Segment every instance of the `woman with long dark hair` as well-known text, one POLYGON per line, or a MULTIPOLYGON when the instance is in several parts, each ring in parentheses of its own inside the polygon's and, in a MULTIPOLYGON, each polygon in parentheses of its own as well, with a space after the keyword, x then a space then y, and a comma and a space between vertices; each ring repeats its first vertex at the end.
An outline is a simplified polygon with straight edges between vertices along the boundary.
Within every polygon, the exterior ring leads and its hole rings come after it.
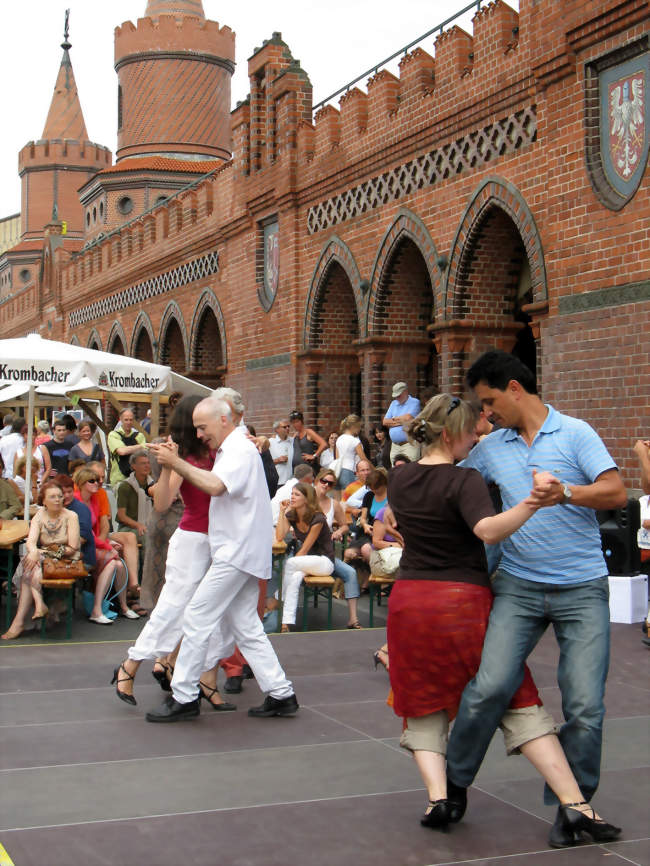
MULTIPOLYGON (((165 582, 152 614, 133 647, 129 649, 127 658, 115 669, 113 679, 118 697, 127 703, 134 705, 133 686, 137 670, 144 659, 156 659, 152 674, 166 692, 170 690, 169 681, 173 663, 182 635, 182 625, 185 608, 212 562, 207 532, 210 496, 197 488, 168 467, 163 467, 158 481, 153 489, 154 509, 159 512, 166 511, 180 492, 185 506, 181 520, 169 543, 166 563, 165 582)), ((169 424, 170 438, 179 446, 179 453, 189 464, 210 471, 214 462, 214 453, 197 437, 192 418, 194 409, 203 398, 187 395, 178 402, 169 424)), ((223 702, 214 684, 202 682, 201 695, 216 710, 235 710, 234 705, 223 702)))

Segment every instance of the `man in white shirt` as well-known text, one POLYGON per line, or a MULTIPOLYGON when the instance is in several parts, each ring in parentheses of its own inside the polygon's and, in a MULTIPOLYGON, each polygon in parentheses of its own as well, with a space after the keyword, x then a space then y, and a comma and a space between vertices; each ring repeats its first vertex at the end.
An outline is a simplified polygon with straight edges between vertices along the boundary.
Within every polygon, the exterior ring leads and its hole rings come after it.
POLYGON ((283 501, 290 499, 291 490, 297 483, 302 482, 309 484, 313 484, 314 480, 313 468, 306 464, 298 464, 295 469, 294 474, 280 487, 279 487, 271 501, 273 527, 277 525, 280 510, 280 506, 283 501))
POLYGON ((3 418, 3 426, 0 432, 0 438, 4 437, 12 432, 12 425, 14 418, 13 414, 6 414, 3 418))
POLYGON ((278 475, 278 482, 281 486, 290 479, 292 474, 293 440, 289 435, 290 427, 289 420, 286 418, 277 420, 273 425, 273 429, 276 435, 270 439, 270 450, 278 475))
POLYGON ((262 691, 268 693, 262 705, 249 709, 249 715, 259 717, 294 715, 298 706, 291 682, 286 678, 258 616, 258 578, 269 580, 271 573, 271 551, 273 535, 270 502, 262 464, 257 450, 233 418, 233 408, 238 416, 244 411, 240 395, 231 389, 222 388, 196 406, 193 417, 198 437, 217 453, 212 471, 202 470, 180 459, 176 445, 171 442, 151 447, 160 463, 169 467, 211 496, 208 536, 213 559, 209 570, 197 588, 185 611, 183 639, 171 683, 172 691, 160 708, 146 714, 149 722, 173 722, 199 715, 199 676, 220 658, 230 656, 236 643, 246 658, 262 691))
POLYGON ((12 423, 11 432, 0 440, 0 453, 3 459, 4 467, 3 477, 10 479, 14 477, 14 463, 17 452, 24 447, 24 439, 22 432, 26 429, 27 425, 24 418, 20 417, 15 417, 12 423))

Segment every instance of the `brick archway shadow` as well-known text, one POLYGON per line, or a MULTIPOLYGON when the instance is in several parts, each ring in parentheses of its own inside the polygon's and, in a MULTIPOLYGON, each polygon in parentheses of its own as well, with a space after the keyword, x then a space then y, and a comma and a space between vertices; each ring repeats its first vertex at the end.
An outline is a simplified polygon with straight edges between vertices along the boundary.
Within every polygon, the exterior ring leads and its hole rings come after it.
POLYGON ((442 307, 445 320, 461 318, 460 311, 463 303, 462 276, 466 259, 471 255, 482 230, 484 219, 492 208, 499 208, 508 215, 519 232, 527 255, 531 274, 531 286, 534 303, 546 301, 548 296, 544 258, 540 235, 532 214, 522 195, 514 185, 498 177, 490 177, 483 180, 474 193, 463 215, 451 247, 442 307))
POLYGON ((98 350, 102 351, 102 343, 100 335, 96 328, 93 328, 90 333, 88 337, 87 343, 87 347, 90 348, 96 347, 98 350))
POLYGON ((227 368, 227 347, 225 321, 218 299, 212 290, 206 289, 201 295, 195 306, 192 316, 190 332, 190 366, 194 364, 196 354, 199 325, 203 314, 206 308, 210 308, 214 314, 218 324, 221 343, 221 355, 223 362, 223 366, 227 368))
POLYGON ((364 309, 365 303, 361 287, 361 277, 354 257, 349 248, 338 236, 334 235, 327 241, 322 250, 321 255, 313 273, 305 311, 303 337, 303 348, 307 349, 314 348, 318 342, 316 332, 320 300, 322 291, 327 282, 330 268, 335 263, 339 264, 347 276, 353 293, 359 326, 359 333, 364 319, 364 309))
POLYGON ((143 329, 146 331, 149 337, 154 357, 154 362, 156 362, 155 335, 150 317, 145 311, 141 311, 138 316, 134 325, 132 332, 130 351, 130 356, 134 358, 136 357, 135 353, 140 334, 143 329))
POLYGON ((188 369, 188 338, 187 331, 183 316, 179 306, 175 301, 170 301, 164 311, 161 320, 159 332, 159 349, 158 354, 160 359, 162 355, 168 328, 174 319, 180 330, 183 341, 184 369, 188 369))
POLYGON ((400 208, 395 219, 382 238, 373 266, 365 323, 365 335, 372 336, 375 330, 375 321, 378 302, 382 300, 382 287, 383 279, 393 257, 401 242, 410 239, 420 252, 425 262, 431 283, 434 302, 434 311, 440 309, 438 301, 441 283, 441 272, 438 265, 438 254, 434 241, 422 220, 414 213, 406 208, 400 208))
POLYGON ((115 321, 111 328, 107 341, 107 351, 112 354, 115 340, 119 338, 124 348, 125 353, 127 352, 128 342, 122 325, 119 321, 115 321))

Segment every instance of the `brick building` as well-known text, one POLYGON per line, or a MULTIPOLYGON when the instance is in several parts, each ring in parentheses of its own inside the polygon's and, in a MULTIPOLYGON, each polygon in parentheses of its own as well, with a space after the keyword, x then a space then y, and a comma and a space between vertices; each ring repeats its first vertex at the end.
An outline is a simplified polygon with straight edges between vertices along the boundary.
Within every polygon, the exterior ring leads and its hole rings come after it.
POLYGON ((171 364, 178 371, 212 384, 226 382, 244 393, 252 421, 263 431, 280 411, 301 406, 309 424, 327 430, 352 409, 374 423, 389 404, 391 383, 404 378, 416 392, 429 385, 459 393, 468 364, 492 345, 514 351, 536 370, 544 400, 595 425, 634 484, 637 476, 630 443, 650 431, 649 354, 642 334, 650 322, 650 203, 647 164, 650 137, 648 20, 646 0, 521 0, 519 14, 498 0, 476 12, 471 35, 453 25, 427 46, 405 53, 397 77, 384 69, 314 114, 309 76, 277 32, 249 57, 250 96, 230 113, 230 79, 236 50, 233 32, 205 19, 201 0, 149 0, 143 18, 115 29, 115 55, 120 93, 117 164, 103 147, 86 142, 85 126, 77 124, 72 137, 55 125, 67 102, 55 94, 43 139, 24 148, 22 242, 0 257, 0 277, 12 269, 22 245, 28 244, 35 272, 28 284, 0 288, 0 327, 6 336, 37 330, 56 338, 171 364), (59 196, 66 182, 68 234, 62 236, 61 208, 53 211, 48 166, 60 165, 66 154, 77 174, 59 172, 59 196))

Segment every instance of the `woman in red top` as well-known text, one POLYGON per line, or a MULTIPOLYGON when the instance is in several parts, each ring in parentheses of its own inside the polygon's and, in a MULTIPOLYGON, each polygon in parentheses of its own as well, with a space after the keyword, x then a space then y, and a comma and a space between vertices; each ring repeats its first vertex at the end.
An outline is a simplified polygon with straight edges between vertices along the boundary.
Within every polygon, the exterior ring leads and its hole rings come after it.
POLYGON ((75 497, 86 505, 91 512, 92 528, 96 551, 96 563, 91 574, 94 582, 94 605, 89 618, 92 622, 102 625, 112 625, 114 621, 102 612, 102 602, 110 590, 111 582, 115 576, 114 590, 118 593, 117 598, 120 608, 120 615, 132 619, 139 619, 138 614, 129 609, 126 600, 127 572, 113 545, 100 537, 100 516, 95 494, 99 486, 97 472, 88 466, 83 466, 76 471, 73 478, 75 485, 75 497))
MULTIPOLYGON (((461 819, 466 803, 465 789, 454 787, 446 779, 445 759, 448 724, 455 717, 464 687, 478 671, 492 601, 484 543, 495 544, 512 534, 532 516, 539 507, 533 495, 501 514, 495 514, 487 487, 477 471, 456 465, 476 442, 477 413, 469 403, 443 393, 433 398, 410 425, 409 436, 424 448, 420 461, 392 470, 387 495, 405 544, 399 571, 390 599, 387 629, 394 711, 405 721, 400 745, 411 751, 428 790, 429 805, 420 823, 433 829, 461 819)), ((563 804, 577 805, 583 798, 560 745, 551 717, 546 713, 527 667, 524 679, 502 721, 508 754, 521 752, 533 763, 563 804)), ((540 473, 537 480, 543 482, 546 473, 540 473)))
MULTIPOLYGON (((197 488, 168 467, 163 467, 158 482, 151 487, 156 511, 165 512, 180 491, 185 507, 178 527, 170 539, 166 563, 165 582, 155 607, 134 646, 129 649, 127 658, 115 669, 113 679, 118 697, 129 704, 137 704, 133 694, 134 679, 141 662, 146 659, 156 659, 152 674, 165 691, 169 691, 172 667, 183 632, 183 617, 186 606, 210 566, 211 556, 207 532, 210 496, 197 488)), ((215 456, 197 436, 192 420, 193 411, 202 398, 188 395, 179 401, 170 420, 170 438, 179 445, 179 454, 188 462, 202 469, 211 470, 215 456)), ((236 710, 235 706, 223 701, 216 687, 216 668, 209 677, 204 677, 201 683, 201 695, 216 710, 236 710)))

